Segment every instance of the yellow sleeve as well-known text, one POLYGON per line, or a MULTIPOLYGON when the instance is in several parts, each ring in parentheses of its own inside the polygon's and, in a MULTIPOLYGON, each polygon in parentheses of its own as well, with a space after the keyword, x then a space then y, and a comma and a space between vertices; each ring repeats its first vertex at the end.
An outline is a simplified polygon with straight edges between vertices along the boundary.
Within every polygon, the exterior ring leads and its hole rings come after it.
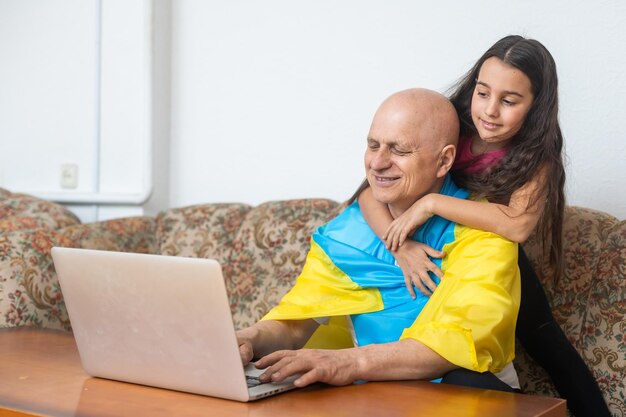
POLYGON ((374 288, 362 288, 354 282, 342 271, 336 267, 319 245, 312 240, 311 247, 302 271, 291 290, 281 299, 279 305, 270 310, 261 320, 288 320, 325 317, 364 313, 381 310, 384 306, 380 292, 374 288))
POLYGON ((480 372, 490 371, 496 373, 513 360, 515 351, 515 328, 520 300, 520 277, 518 265, 518 245, 496 234, 456 225, 455 240, 444 246, 443 251, 447 254, 442 263, 444 278, 412 326, 403 332, 401 339, 412 338, 423 343, 452 363, 464 368, 480 372))
POLYGON ((315 348, 336 349, 353 347, 352 335, 345 319, 345 315, 362 313, 381 310, 385 307, 378 289, 363 289, 351 280, 345 273, 335 266, 322 249, 312 239, 311 247, 306 259, 305 265, 294 286, 282 299, 279 304, 267 313, 261 320, 289 320, 310 318, 331 317, 327 324, 319 326, 304 348, 315 348))

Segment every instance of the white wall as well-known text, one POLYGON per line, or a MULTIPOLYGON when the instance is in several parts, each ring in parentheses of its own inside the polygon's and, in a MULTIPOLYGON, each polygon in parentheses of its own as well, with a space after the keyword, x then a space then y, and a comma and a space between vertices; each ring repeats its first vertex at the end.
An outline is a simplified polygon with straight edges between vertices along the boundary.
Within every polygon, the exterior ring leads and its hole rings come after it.
POLYGON ((96 141, 84 139, 94 137, 97 116, 95 104, 96 90, 94 86, 97 59, 93 46, 97 42, 95 1, 70 0, 62 5, 56 2, 9 0, 0 0, 0 183, 19 190, 26 189, 39 191, 60 189, 59 179, 62 162, 79 165, 81 179, 75 192, 87 192, 96 182, 93 167, 96 154, 96 141))
POLYGON ((0 0, 0 157, 0 186, 16 191, 31 193, 50 199, 68 203, 84 221, 88 221, 143 213, 142 205, 151 193, 152 133, 151 38, 153 34, 151 2, 146 0, 0 0), (68 186, 61 181, 62 167, 68 164, 75 167, 74 185, 68 186))
POLYGON ((442 91, 463 74, 488 47, 504 35, 515 33, 538 39, 551 51, 558 65, 561 99, 561 121, 566 140, 569 203, 605 210, 624 219, 626 215, 623 121, 626 116, 626 53, 626 3, 618 1, 529 0, 525 2, 480 1, 464 2, 445 0, 437 2, 350 0, 311 0, 229 1, 173 0, 172 9, 170 204, 176 206, 207 202, 237 201, 255 204, 266 200, 305 197, 327 197, 341 201, 352 193, 363 176, 362 156, 371 117, 380 101, 395 90, 422 85, 442 91))
POLYGON ((86 221, 147 212, 198 203, 235 201, 255 204, 274 199, 321 197, 343 200, 352 193, 363 176, 362 155, 371 117, 381 100, 394 91, 417 85, 445 91, 496 39, 515 32, 538 39, 550 49, 557 62, 561 84, 561 122, 566 137, 569 203, 605 210, 623 219, 626 215, 623 121, 626 116, 626 3, 616 0, 570 2, 565 0, 513 2, 487 1, 460 2, 445 0, 437 2, 352 0, 237 0, 0 0, 0 187, 83 203, 72 206, 86 221), (77 189, 62 189, 59 180, 60 165, 71 162, 80 166, 77 189), (142 202, 149 188, 153 190, 150 200, 142 202))

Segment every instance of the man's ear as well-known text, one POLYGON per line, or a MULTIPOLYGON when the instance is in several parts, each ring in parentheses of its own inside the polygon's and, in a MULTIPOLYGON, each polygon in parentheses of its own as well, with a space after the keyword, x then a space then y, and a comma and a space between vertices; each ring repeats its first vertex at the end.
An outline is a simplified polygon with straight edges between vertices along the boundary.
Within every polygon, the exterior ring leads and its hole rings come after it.
POLYGON ((455 145, 449 144, 444 147, 441 151, 439 156, 437 174, 438 178, 444 177, 450 170, 454 162, 456 154, 456 149, 455 145))

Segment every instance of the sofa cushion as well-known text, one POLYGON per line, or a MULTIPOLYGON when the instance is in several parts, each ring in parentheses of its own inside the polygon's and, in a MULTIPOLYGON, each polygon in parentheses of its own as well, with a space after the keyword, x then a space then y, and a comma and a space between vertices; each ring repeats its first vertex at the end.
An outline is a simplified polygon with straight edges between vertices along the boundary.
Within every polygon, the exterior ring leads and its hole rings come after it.
POLYGON ((301 270, 310 246, 310 237, 315 228, 333 218, 342 207, 334 201, 322 199, 308 199, 265 203, 251 210, 247 215, 233 242, 233 253, 224 266, 226 284, 230 299, 236 328, 252 325, 268 312, 271 307, 275 306, 286 292, 290 289, 301 270))
POLYGON ((18 230, 29 230, 41 228, 58 229, 71 225, 79 224, 80 220, 70 211, 61 205, 24 194, 12 193, 1 188, 2 192, 0 194, 0 234, 11 231, 18 230))

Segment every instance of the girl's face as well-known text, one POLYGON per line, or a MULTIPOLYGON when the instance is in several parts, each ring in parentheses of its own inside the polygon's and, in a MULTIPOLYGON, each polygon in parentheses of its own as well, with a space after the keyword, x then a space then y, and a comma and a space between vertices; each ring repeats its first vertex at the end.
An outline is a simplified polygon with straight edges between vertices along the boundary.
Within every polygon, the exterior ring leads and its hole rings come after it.
POLYGON ((502 147, 520 130, 531 107, 533 100, 532 87, 529 78, 520 70, 505 63, 497 57, 491 57, 483 63, 478 76, 471 104, 471 113, 473 122, 482 141, 497 147, 502 147))

